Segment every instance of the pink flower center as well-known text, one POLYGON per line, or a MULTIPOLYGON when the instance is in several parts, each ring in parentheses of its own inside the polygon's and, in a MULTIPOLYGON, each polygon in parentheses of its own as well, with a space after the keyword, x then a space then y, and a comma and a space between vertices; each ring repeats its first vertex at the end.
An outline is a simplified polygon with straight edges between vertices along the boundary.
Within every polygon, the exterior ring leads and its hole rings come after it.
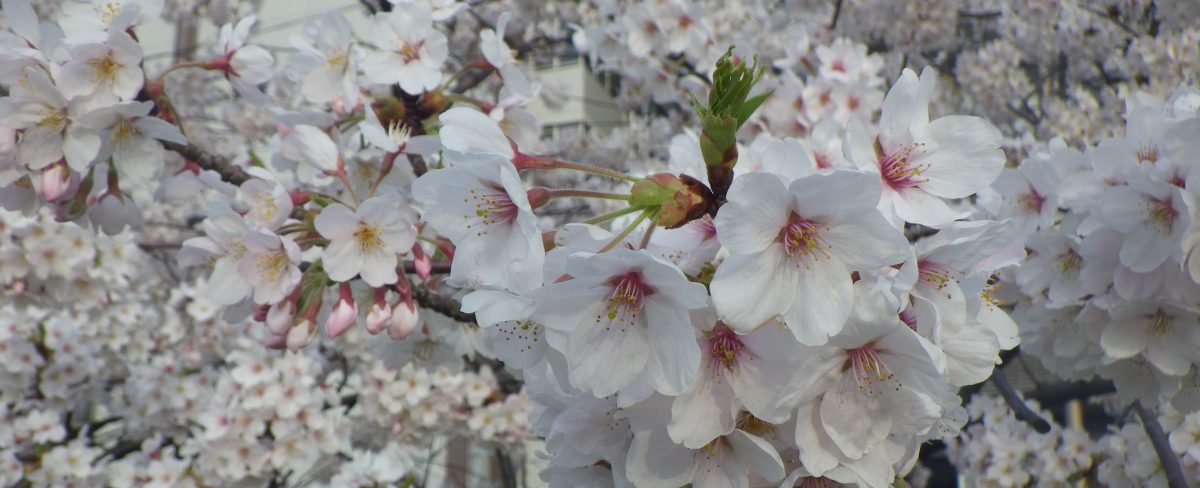
POLYGON ((832 163, 830 155, 824 151, 814 152, 815 162, 817 168, 822 169, 828 169, 832 167, 832 163))
POLYGON ((1136 156, 1139 163, 1146 163, 1153 164, 1157 162, 1159 158, 1159 152, 1157 146, 1150 144, 1143 144, 1138 148, 1136 156))
POLYGON ((823 226, 818 223, 806 220, 793 212, 786 225, 781 231, 778 238, 783 245, 786 253, 789 257, 793 257, 813 253, 823 254, 829 246, 821 241, 819 234, 823 226))
MULTIPOLYGON (((870 343, 858 348, 846 351, 850 364, 850 368, 860 389, 872 387, 886 383, 894 379, 894 375, 881 358, 875 343, 870 343)), ((899 390, 899 383, 895 388, 899 390)))
POLYGON ((938 290, 943 290, 952 279, 950 272, 935 263, 923 260, 918 260, 918 277, 919 281, 938 290))
POLYGON ((410 63, 416 60, 420 57, 420 51, 424 45, 424 40, 414 42, 404 41, 395 51, 402 59, 406 63, 410 63))
POLYGON ((606 305, 607 311, 605 315, 610 324, 605 326, 605 330, 610 330, 614 323, 622 333, 637 320, 643 310, 645 298, 654 293, 653 288, 644 283, 640 274, 636 272, 630 272, 613 277, 610 281, 613 288, 606 305))
MULTIPOLYGON (((466 202, 475 208, 475 217, 479 219, 479 225, 490 226, 497 224, 509 224, 515 221, 518 215, 518 208, 508 193, 501 187, 497 185, 489 185, 482 189, 470 189, 466 202)), ((467 225, 472 228, 472 223, 467 225)), ((486 230, 480 232, 486 234, 486 230)))
POLYGON ((707 349, 709 354, 708 365, 711 373, 718 377, 725 370, 732 370, 736 365, 740 356, 750 353, 744 352, 745 346, 738 335, 722 322, 718 322, 709 334, 707 340, 707 349))
POLYGON ((1161 231, 1167 234, 1171 233, 1174 221, 1178 216, 1178 211, 1173 208, 1172 200, 1169 196, 1161 199, 1147 198, 1146 203, 1148 207, 1148 215, 1150 222, 1161 231))
POLYGON ((1018 200, 1018 204, 1023 208, 1031 212, 1040 213, 1046 198, 1039 194, 1032 186, 1027 193, 1021 195, 1018 200))
POLYGON ((927 180, 920 178, 922 172, 928 166, 915 163, 910 159, 913 146, 902 146, 889 153, 884 150, 881 142, 877 139, 875 145, 879 168, 884 181, 891 188, 898 190, 915 187, 927 180))

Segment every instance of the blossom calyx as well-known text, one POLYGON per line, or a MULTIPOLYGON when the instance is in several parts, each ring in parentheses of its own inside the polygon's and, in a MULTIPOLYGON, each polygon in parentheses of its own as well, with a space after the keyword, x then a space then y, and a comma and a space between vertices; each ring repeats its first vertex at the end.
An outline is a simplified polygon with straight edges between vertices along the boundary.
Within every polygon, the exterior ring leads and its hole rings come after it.
POLYGON ((712 194, 703 183, 687 175, 676 175, 668 173, 658 173, 647 177, 635 183, 631 191, 630 202, 632 206, 657 209, 655 223, 665 228, 677 228, 704 215, 707 211, 712 200, 712 194))

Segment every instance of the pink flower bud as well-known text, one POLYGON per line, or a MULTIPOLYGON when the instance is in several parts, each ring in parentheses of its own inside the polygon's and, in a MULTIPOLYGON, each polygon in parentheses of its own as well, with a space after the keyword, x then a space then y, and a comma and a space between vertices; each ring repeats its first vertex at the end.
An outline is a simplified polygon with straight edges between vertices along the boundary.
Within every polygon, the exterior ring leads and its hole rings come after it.
POLYGON ((286 339, 286 345, 287 349, 294 351, 301 349, 311 343, 315 336, 316 326, 313 322, 307 319, 303 319, 297 323, 287 332, 286 339))
POLYGON ((374 335, 379 333, 389 326, 393 313, 392 307, 385 302, 373 304, 367 316, 366 328, 369 333, 374 335))
POLYGON ((331 338, 335 338, 346 332, 349 328, 355 324, 358 316, 358 307, 353 299, 349 299, 341 298, 336 302, 326 320, 324 326, 325 333, 331 338))
POLYGON ((427 280, 431 274, 432 268, 432 262, 431 257, 424 252, 420 244, 421 243, 414 243, 412 250, 414 261, 414 266, 416 274, 423 280, 427 280))
POLYGON ((270 334, 264 342, 265 347, 269 349, 280 350, 285 348, 286 344, 286 335, 280 335, 270 334))
POLYGON ((271 305, 266 315, 266 323, 268 328, 272 334, 281 335, 287 334, 292 325, 294 313, 294 305, 289 299, 284 301, 271 305))
POLYGON ((71 173, 65 164, 57 163, 46 168, 42 174, 42 181, 41 192, 46 201, 52 202, 64 197, 69 192, 71 185, 71 173))
POLYGON ((268 305, 264 305, 256 304, 253 309, 252 319, 257 322, 265 322, 269 311, 271 307, 268 305))
POLYGON ((417 309, 412 303, 400 302, 393 307, 393 311, 390 323, 388 328, 389 336, 396 340, 403 340, 415 329, 419 322, 419 315, 417 309))

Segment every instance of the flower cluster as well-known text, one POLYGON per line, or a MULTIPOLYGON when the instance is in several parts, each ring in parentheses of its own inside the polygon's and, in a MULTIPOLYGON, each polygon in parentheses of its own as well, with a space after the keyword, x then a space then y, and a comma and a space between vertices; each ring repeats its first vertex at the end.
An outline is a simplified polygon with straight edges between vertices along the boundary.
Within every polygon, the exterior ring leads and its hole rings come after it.
MULTIPOLYGON (((1054 424, 1048 433, 1039 433, 1013 415, 1007 405, 1000 398, 981 395, 973 398, 968 406, 972 421, 961 436, 948 442, 950 460, 972 486, 1018 487, 1059 486, 1069 483, 1084 482, 1107 486, 1166 486, 1165 473, 1143 426, 1134 421, 1126 421, 1122 426, 1110 426, 1108 431, 1095 438, 1085 431, 1054 424)), ((1181 465, 1188 480, 1200 475, 1200 460, 1196 454, 1200 430, 1200 414, 1182 414, 1167 407, 1154 418, 1168 434, 1169 449, 1181 465)), ((1045 418, 1051 418, 1048 412, 1037 408, 1036 402, 1026 401, 1027 405, 1045 418)))
POLYGON ((1196 110, 1200 93, 1182 88, 1166 100, 1141 93, 1127 98, 1124 136, 1105 139, 1080 151, 1057 140, 1016 167, 1005 170, 982 203, 990 214, 1012 219, 1028 238, 1029 257, 1013 274, 1008 293, 1016 303, 1026 350, 1034 353, 1050 370, 1066 378, 1089 378, 1095 374, 1114 380, 1122 397, 1152 405, 1166 400, 1182 412, 1197 411, 1196 365, 1200 363, 1200 330, 1196 329, 1195 297, 1200 296, 1200 269, 1196 265, 1197 219, 1194 151, 1200 148, 1200 122, 1196 110))
MULTIPOLYGON (((443 436, 511 446, 519 443, 527 433, 525 395, 501 396, 491 372, 414 370, 411 362, 396 371, 380 362, 370 335, 350 332, 335 354, 309 350, 281 355, 262 346, 267 329, 221 320, 222 307, 210 299, 206 283, 172 284, 167 273, 136 274, 155 265, 151 256, 140 250, 128 231, 110 237, 54 221, 46 209, 31 217, 3 212, 0 223, 7 232, 0 250, 6 257, 6 303, 0 311, 0 460, 0 480, 5 486, 23 481, 41 485, 164 486, 310 479, 340 487, 420 478, 429 460, 411 439, 443 436), (77 262, 64 268, 50 250, 77 262), (329 462, 342 456, 353 461, 336 468, 329 462)), ((410 342, 430 340, 415 333, 410 342)))
MULTIPOLYGON (((1017 419, 1007 404, 998 397, 980 395, 973 398, 968 406, 971 422, 960 437, 948 441, 949 457, 966 481, 973 486, 1056 486, 1077 481, 1086 477, 1090 479, 1101 452, 1101 445, 1092 440, 1086 432, 1054 424, 1048 433, 1038 433, 1028 424, 1017 419)), ((1035 402, 1025 401, 1029 406, 1045 418, 1051 418, 1048 412, 1038 409, 1035 402)), ((1150 447, 1145 454, 1152 462, 1157 462, 1150 447)), ((1120 485, 1109 478, 1102 478, 1110 485, 1120 485)), ((1132 427, 1144 437, 1144 432, 1138 425, 1132 427)))
MULTIPOLYGON (((763 149, 743 166, 738 160, 723 204, 708 202, 715 164, 729 165, 729 154, 711 151, 721 138, 722 94, 711 95, 703 129, 689 158, 680 153, 681 177, 665 172, 632 182, 624 210, 558 229, 548 253, 530 212, 557 191, 522 187, 518 171, 573 166, 513 149, 497 124, 476 110, 453 108, 440 117, 448 167, 431 171, 413 183, 424 221, 456 246, 449 282, 475 290, 463 299, 463 310, 474 313, 491 343, 491 352, 508 366, 521 369, 535 405, 534 427, 552 450, 547 477, 553 483, 595 473, 597 463, 611 467, 610 478, 644 487, 815 478, 883 487, 908 471, 920 441, 955 434, 964 416, 954 389, 987 379, 1001 349, 1016 346, 1016 326, 989 296, 991 273, 1023 256, 1012 221, 968 221, 948 203, 989 186, 1004 165, 999 133, 980 119, 957 115, 932 120, 927 109, 937 74, 928 69, 920 76, 907 70, 889 91, 877 127, 853 120, 845 130, 844 168, 824 168, 808 158, 796 139, 759 138, 763 149), (912 246, 901 231, 905 222, 942 228, 912 246), (610 230, 593 224, 619 217, 610 230)), ((728 65, 715 76, 735 86, 744 66, 728 65)), ((748 113, 734 104, 727 113, 748 113)))
POLYGON ((556 486, 777 486, 846 484, 886 487, 911 474, 925 441, 953 439, 974 418, 954 457, 969 479, 984 484, 1060 483, 1095 475, 1141 484, 1160 476, 1139 429, 1127 424, 1094 444, 1078 431, 1034 435, 986 399, 964 409, 958 390, 988 380, 1004 352, 1019 345, 1064 379, 1111 379, 1120 399, 1160 411, 1187 473, 1195 474, 1191 413, 1200 408, 1200 219, 1196 208, 1200 93, 1185 87, 1158 99, 1181 82, 1196 82, 1195 10, 1165 2, 1131 2, 1103 10, 1072 0, 1053 13, 1040 2, 911 5, 894 2, 607 1, 541 5, 510 1, 471 5, 454 0, 364 0, 368 32, 336 12, 306 19, 286 53, 256 44, 254 7, 155 0, 38 2, 4 0, 0 59, 0 206, 0 307, 0 484, 108 485, 327 484, 331 486, 426 483, 419 447, 430 439, 463 439, 518 453, 527 436, 544 437, 549 454, 542 478, 556 486), (626 128, 544 139, 529 104, 553 105, 557 88, 544 85, 525 63, 567 53, 584 54, 594 74, 619 78, 618 104, 643 114, 626 128), (148 63, 138 34, 149 21, 193 11, 222 25, 195 59, 148 63), (1124 132, 1111 136, 1120 93, 1125 95, 1124 132), (600 165, 575 161, 591 152, 624 162, 600 165))

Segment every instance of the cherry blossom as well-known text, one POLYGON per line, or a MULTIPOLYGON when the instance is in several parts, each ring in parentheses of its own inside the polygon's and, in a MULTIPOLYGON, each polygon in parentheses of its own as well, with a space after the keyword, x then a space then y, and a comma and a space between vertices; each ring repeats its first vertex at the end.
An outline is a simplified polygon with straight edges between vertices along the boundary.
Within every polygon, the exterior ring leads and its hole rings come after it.
POLYGON ((397 255, 408 251, 413 245, 416 235, 413 225, 400 214, 389 211, 399 204, 397 199, 384 196, 367 199, 353 211, 341 204, 334 204, 324 209, 315 221, 316 231, 331 241, 321 254, 324 267, 330 278, 335 281, 346 281, 359 274, 369 286, 377 287, 396 282, 397 255))
POLYGON ((829 174, 817 174, 795 180, 787 186, 772 174, 746 174, 734 180, 729 203, 716 218, 718 236, 733 254, 718 268, 712 284, 714 301, 719 315, 735 330, 748 332, 779 316, 802 344, 819 345, 840 331, 850 313, 853 299, 850 272, 883 267, 902 261, 909 248, 901 235, 887 223, 875 208, 877 186, 870 174, 853 171, 842 171, 829 174))

